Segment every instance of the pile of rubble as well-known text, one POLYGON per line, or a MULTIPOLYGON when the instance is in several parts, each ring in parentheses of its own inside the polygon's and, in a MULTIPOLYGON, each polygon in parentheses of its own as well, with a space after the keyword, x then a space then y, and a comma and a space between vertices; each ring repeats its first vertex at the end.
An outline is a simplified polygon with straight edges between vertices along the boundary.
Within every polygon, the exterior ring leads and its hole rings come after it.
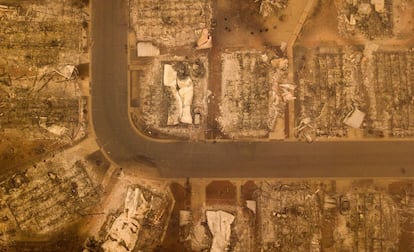
MULTIPOLYGON (((182 205, 186 210, 176 211, 172 219, 177 218, 173 225, 179 225, 181 234, 176 236, 177 242, 187 244, 179 251, 233 251, 237 252, 254 251, 272 252, 277 251, 392 251, 402 250, 407 251, 412 247, 412 226, 413 184, 411 180, 391 184, 389 192, 383 180, 374 181, 366 180, 292 180, 288 181, 274 180, 249 181, 236 190, 240 189, 241 197, 237 202, 228 200, 233 188, 228 188, 233 182, 224 183, 216 181, 205 187, 206 194, 202 201, 190 207, 182 205), (409 244, 401 244, 402 239, 409 244), (402 231, 406 237, 401 237, 402 231)), ((192 200, 198 200, 200 195, 192 192, 192 200)), ((190 188, 198 188, 193 184, 190 188)))
POLYGON ((370 94, 371 98, 370 106, 368 115, 369 119, 368 124, 372 130, 372 135, 379 131, 381 136, 404 137, 410 137, 414 136, 414 98, 413 94, 414 86, 414 73, 413 69, 414 59, 414 52, 411 50, 400 50, 396 51, 378 50, 371 55, 370 59, 371 63, 371 74, 365 84, 369 89, 373 91, 375 95, 370 94))
POLYGON ((2 16, 0 30, 0 45, 2 58, 7 60, 7 65, 20 69, 24 69, 32 67, 55 66, 66 64, 78 65, 79 61, 79 54, 87 51, 86 37, 87 27, 84 22, 87 22, 87 14, 79 8, 74 7, 70 4, 54 0, 51 0, 40 3, 36 3, 31 4, 27 1, 10 2, 8 6, 2 5, 0 12, 2 16))
POLYGON ((299 72, 298 81, 297 120, 296 135, 300 138, 305 138, 309 141, 315 137, 344 137, 348 136, 349 127, 357 128, 361 127, 365 115, 362 111, 367 111, 366 94, 362 79, 361 67, 361 63, 363 55, 362 51, 355 48, 322 47, 306 55, 306 61, 299 72))
POLYGON ((197 33, 206 27, 210 26, 212 14, 211 5, 211 1, 200 0, 192 1, 168 0, 160 2, 151 0, 130 0, 130 26, 134 31, 138 41, 151 41, 158 45, 170 47, 188 46, 194 43, 197 39, 197 33))
POLYGON ((208 54, 202 50, 211 48, 212 42, 210 30, 212 16, 211 1, 198 0, 192 3, 175 0, 170 0, 159 2, 148 0, 130 0, 130 25, 132 29, 133 40, 137 47, 131 50, 133 52, 131 64, 133 69, 131 82, 132 90, 132 119, 136 127, 144 133, 153 137, 163 138, 176 137, 186 139, 199 139, 204 137, 204 127, 207 110, 208 54))
POLYGON ((152 251, 161 244, 165 231, 167 221, 171 206, 171 200, 167 194, 159 193, 138 185, 129 185, 125 197, 123 208, 116 212, 108 215, 106 220, 99 232, 99 236, 86 242, 85 247, 85 251, 91 251, 102 250, 108 252, 135 251, 135 250, 148 251, 152 251))
POLYGON ((287 101, 295 99, 293 95, 294 86, 290 84, 287 77, 288 71, 288 62, 286 58, 276 56, 273 52, 266 53, 254 51, 238 51, 234 52, 228 52, 222 55, 222 95, 220 107, 221 116, 218 119, 223 133, 233 138, 250 137, 263 137, 267 136, 269 132, 273 131, 278 118, 283 118, 285 106, 287 101))
POLYGON ((213 252, 230 251, 241 252, 254 250, 255 231, 253 225, 255 217, 255 212, 249 212, 245 209, 235 206, 214 205, 207 208, 208 210, 204 211, 198 208, 197 211, 201 210, 205 214, 202 218, 201 225, 193 221, 190 225, 190 234, 187 239, 191 241, 191 251, 209 251, 213 252))
POLYGON ((21 172, 16 173, 4 180, 0 181, 0 214, 2 218, 0 225, 0 242, 5 243, 28 236, 33 237, 38 236, 55 234, 72 223, 79 221, 81 217, 87 215, 99 200, 100 198, 99 192, 96 188, 96 181, 90 177, 88 170, 92 169, 86 161, 82 159, 78 159, 77 155, 63 156, 59 154, 50 160, 40 162, 21 172))
POLYGON ((317 187, 306 183, 271 183, 264 180, 259 190, 258 197, 258 215, 260 216, 259 225, 259 232, 261 237, 262 251, 318 251, 321 245, 321 227, 319 223, 321 219, 321 211, 318 202, 317 187))
POLYGON ((220 210, 218 211, 206 211, 207 222, 208 226, 213 238, 211 243, 210 252, 216 252, 227 251, 230 244, 231 226, 235 218, 232 214, 220 210))
POLYGON ((300 138, 306 138, 309 142, 315 137, 350 137, 350 130, 356 129, 360 131, 357 137, 410 137, 414 136, 413 98, 414 76, 412 69, 414 53, 410 50, 395 50, 379 49, 379 45, 367 44, 365 48, 331 47, 322 47, 305 55, 307 59, 299 72, 298 79, 299 84, 297 106, 297 120, 296 135, 300 138))
POLYGON ((114 221, 109 229, 104 241, 102 247, 104 251, 129 251, 133 250, 138 239, 139 232, 141 231, 141 224, 145 216, 149 209, 148 203, 139 189, 137 188, 134 189, 128 188, 127 195, 125 201, 124 210, 120 214, 114 221))
MULTIPOLYGON (((135 95, 139 97, 133 105, 133 111, 139 112, 132 116, 135 125, 148 134, 157 137, 172 136, 187 138, 197 138, 204 134, 202 124, 207 115, 207 86, 208 76, 207 72, 208 62, 206 57, 202 57, 192 60, 179 60, 176 58, 172 62, 168 56, 162 56, 152 60, 151 64, 142 65, 142 70, 136 72, 136 79, 140 79, 139 87, 133 86, 141 91, 135 95)), ((132 85, 139 84, 135 80, 135 74, 133 72, 132 85)))
POLYGON ((68 80, 54 72, 48 72, 32 79, 20 80, 20 83, 15 83, 13 78, 9 79, 15 84, 8 86, 0 86, 0 95, 3 99, 0 103, 0 128, 7 134, 8 129, 17 129, 23 131, 30 130, 32 134, 44 135, 44 138, 63 137, 67 140, 75 140, 81 137, 79 133, 84 118, 80 118, 80 91, 74 80, 68 80))
POLYGON ((279 10, 286 8, 288 3, 288 0, 255 0, 255 2, 260 2, 260 5, 259 12, 263 17, 267 17, 271 15, 279 10))
POLYGON ((306 181, 284 183, 263 181, 258 193, 258 210, 262 251, 322 251, 326 250, 367 251, 388 251, 397 250, 397 244, 399 235, 401 217, 398 206, 387 193, 378 188, 374 189, 369 185, 353 184, 354 190, 337 190, 335 181, 320 183, 310 183, 306 181))
POLYGON ((388 251, 397 250, 397 241, 399 240, 400 226, 400 218, 397 207, 389 195, 376 190, 363 190, 365 191, 348 193, 339 197, 339 213, 337 216, 338 224, 334 232, 335 247, 339 249, 371 251, 388 251))
MULTIPOLYGON (((87 28, 88 17, 86 12, 71 2, 50 0, 46 1, 15 1, 9 1, 7 5, 0 5, 0 71, 0 136, 4 139, 11 138, 17 140, 10 144, 21 147, 15 149, 15 156, 19 153, 28 151, 22 149, 24 145, 16 144, 23 141, 27 144, 32 141, 35 145, 42 141, 42 144, 47 145, 58 142, 65 144, 72 142, 84 137, 85 133, 85 119, 83 115, 83 103, 78 85, 78 72, 76 66, 88 61, 87 28)), ((0 142, 0 150, 6 144, 0 142)))
POLYGON ((369 39, 373 39, 392 36, 393 32, 392 7, 392 0, 372 0, 368 1, 356 0, 337 0, 336 2, 338 13, 338 28, 341 35, 347 37, 359 34, 362 34, 369 39))
MULTIPOLYGON (((412 223, 414 220, 414 185, 412 180, 403 180, 399 181, 395 181, 388 186, 390 194, 393 200, 399 208, 400 216, 399 216, 400 230, 395 230, 392 228, 388 229, 392 232, 399 234, 399 247, 401 247, 405 250, 409 251, 414 249, 414 242, 413 244, 414 237, 414 233, 412 230, 412 223)), ((389 227, 385 225, 381 227, 389 227)))
POLYGON ((163 83, 166 89, 167 96, 169 109, 168 110, 167 126, 177 125, 180 123, 189 124, 193 123, 191 112, 194 93, 194 86, 191 77, 186 74, 187 70, 187 65, 180 62, 174 66, 169 64, 164 64, 164 78, 163 83))

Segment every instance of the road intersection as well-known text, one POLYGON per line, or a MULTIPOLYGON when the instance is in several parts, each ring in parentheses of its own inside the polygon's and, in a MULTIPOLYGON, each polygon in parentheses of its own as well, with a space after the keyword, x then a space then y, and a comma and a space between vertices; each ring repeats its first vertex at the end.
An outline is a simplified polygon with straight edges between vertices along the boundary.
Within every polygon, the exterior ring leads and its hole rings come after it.
POLYGON ((408 141, 318 142, 311 143, 270 141, 266 142, 249 141, 239 142, 229 141, 209 142, 153 141, 137 133, 130 122, 128 112, 128 68, 127 55, 128 15, 127 0, 92 0, 92 48, 91 63, 92 81, 91 85, 92 119, 98 143, 108 154, 113 161, 121 166, 126 165, 143 164, 155 167, 162 177, 385 177, 412 176, 414 172, 412 168, 414 164, 414 142, 408 141))

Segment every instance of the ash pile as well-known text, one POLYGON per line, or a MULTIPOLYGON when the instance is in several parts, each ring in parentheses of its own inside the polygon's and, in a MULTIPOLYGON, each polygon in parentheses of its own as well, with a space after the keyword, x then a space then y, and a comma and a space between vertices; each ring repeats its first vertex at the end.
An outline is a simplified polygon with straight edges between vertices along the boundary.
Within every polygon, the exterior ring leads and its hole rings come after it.
MULTIPOLYGON (((87 42, 88 24, 88 14, 82 10, 86 5, 79 5, 80 1, 70 1, 64 2, 55 0, 44 1, 8 1, 0 6, 0 81, 0 134, 5 141, 0 142, 0 151, 10 145, 16 146, 13 151, 15 158, 21 153, 30 153, 31 147, 36 148, 41 144, 48 146, 52 144, 64 145, 83 138, 86 132, 83 104, 79 84, 81 77, 77 66, 88 62, 88 46, 87 42)), ((11 161, 3 158, 4 163, 11 161)))
POLYGON ((60 153, 48 160, 45 160, 23 170, 15 173, 0 181, 0 212, 1 216, 0 227, 0 246, 9 246, 16 242, 47 239, 67 229, 74 223, 78 223, 91 212, 100 199, 101 195, 97 186, 97 182, 90 172, 92 168, 89 163, 79 155, 72 153, 60 153))
POLYGON ((311 141, 316 138, 402 138, 412 137, 414 133, 413 109, 414 101, 412 93, 414 83, 412 67, 413 61, 413 50, 393 49, 372 44, 367 44, 364 48, 358 47, 321 47, 304 54, 299 53, 302 60, 298 65, 299 69, 297 77, 299 85, 298 90, 298 98, 296 102, 296 136, 300 139, 311 141))
POLYGON ((284 122, 285 118, 285 107, 287 102, 295 99, 293 94, 296 87, 288 81, 288 60, 283 55, 279 55, 271 50, 265 52, 253 51, 244 51, 226 52, 222 57, 222 94, 220 106, 220 111, 221 115, 218 119, 222 132, 231 138, 237 138, 256 137, 261 138, 269 136, 269 133, 274 132, 278 120, 284 122))
POLYGON ((258 191, 258 214, 260 218, 258 225, 259 231, 259 235, 261 238, 261 251, 320 251, 321 243, 321 228, 320 224, 321 216, 321 210, 318 203, 319 199, 317 187, 306 182, 300 183, 284 183, 263 181, 258 191))
POLYGON ((297 106, 297 122, 296 133, 299 138, 304 138, 309 141, 314 137, 344 137, 348 136, 349 126, 359 128, 365 116, 357 111, 367 111, 367 105, 364 99, 365 89, 362 83, 361 63, 362 57, 362 51, 355 48, 347 48, 343 49, 336 47, 321 48, 305 56, 303 64, 300 66, 300 70, 297 106))
POLYGON ((85 251, 100 251, 111 252, 134 251, 153 251, 159 246, 163 239, 165 232, 167 221, 169 217, 169 211, 172 205, 169 195, 157 192, 154 190, 138 185, 130 185, 127 189, 123 207, 116 212, 109 214, 100 229, 98 237, 94 238, 90 237, 85 243, 85 251))
POLYGON ((361 34, 365 37, 371 40, 379 38, 390 37, 393 35, 393 25, 392 0, 372 0, 368 1, 354 0, 338 0, 336 2, 338 13, 338 26, 339 32, 343 37, 348 37, 361 34))

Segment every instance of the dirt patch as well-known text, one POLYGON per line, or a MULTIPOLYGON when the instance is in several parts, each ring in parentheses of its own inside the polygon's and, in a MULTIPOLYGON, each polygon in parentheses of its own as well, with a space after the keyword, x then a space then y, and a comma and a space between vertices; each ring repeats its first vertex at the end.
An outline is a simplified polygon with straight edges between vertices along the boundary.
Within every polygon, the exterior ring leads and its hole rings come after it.
POLYGON ((214 1, 213 8, 214 20, 216 25, 212 33, 214 46, 221 49, 228 48, 242 47, 247 48, 262 48, 265 42, 264 37, 264 32, 269 32, 269 29, 264 26, 263 18, 258 14, 259 5, 253 1, 240 1, 232 0, 230 1, 214 1))
MULTIPOLYGON (((222 87, 218 84, 222 82, 221 70, 222 68, 221 53, 219 48, 214 46, 211 51, 209 55, 210 66, 209 69, 209 75, 208 92, 212 92, 207 99, 208 107, 207 123, 207 127, 205 133, 206 139, 213 139, 225 137, 221 131, 219 123, 218 123, 217 119, 220 115, 220 110, 219 105, 221 101, 222 87)), ((213 41, 214 43, 214 36, 213 41)))
POLYGON ((100 150, 99 150, 97 151, 96 151, 87 156, 86 159, 88 162, 93 168, 94 173, 96 174, 97 178, 98 181, 102 181, 102 180, 110 166, 110 165, 109 161, 108 161, 100 150))
POLYGON ((77 70, 79 74, 80 79, 81 78, 84 78, 89 77, 90 73, 89 71, 90 67, 89 63, 83 63, 85 64, 81 64, 77 66, 77 70))
POLYGON ((241 193, 242 199, 243 201, 248 200, 255 200, 257 197, 257 193, 258 187, 255 183, 254 181, 248 181, 242 185, 241 188, 241 193))
POLYGON ((213 1, 213 7, 214 19, 216 23, 216 27, 213 31, 213 37, 214 45, 220 48, 232 48, 236 47, 261 49, 265 46, 277 46, 283 41, 287 42, 292 35, 300 16, 297 14, 302 12, 306 4, 306 1, 294 0, 289 0, 286 8, 280 9, 271 15, 265 18, 259 14, 260 2, 245 0, 240 1, 234 0, 230 1, 213 1))
POLYGON ((236 199, 237 194, 236 190, 237 190, 236 186, 229 181, 214 181, 207 185, 206 190, 206 204, 209 205, 235 205, 237 201, 237 197, 236 199))
POLYGON ((339 36, 338 29, 337 14, 337 10, 332 0, 319 0, 312 14, 308 19, 305 24, 296 44, 299 45, 299 44, 308 47, 312 47, 320 45, 321 41, 333 41, 339 44, 348 44, 347 40, 339 36))

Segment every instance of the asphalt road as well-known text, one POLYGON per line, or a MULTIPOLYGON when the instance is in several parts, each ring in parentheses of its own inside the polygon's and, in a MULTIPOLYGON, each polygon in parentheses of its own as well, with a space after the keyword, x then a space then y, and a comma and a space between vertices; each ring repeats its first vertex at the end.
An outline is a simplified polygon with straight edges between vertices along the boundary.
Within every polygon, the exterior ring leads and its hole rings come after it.
POLYGON ((127 0, 92 0, 92 118, 98 143, 109 155, 113 161, 120 165, 146 164, 157 168, 161 176, 166 177, 382 177, 413 176, 414 154, 414 142, 316 142, 311 144, 287 142, 219 142, 215 143, 193 142, 170 142, 162 143, 149 140, 135 133, 128 119, 128 111, 127 58, 126 49, 128 25, 127 0))

